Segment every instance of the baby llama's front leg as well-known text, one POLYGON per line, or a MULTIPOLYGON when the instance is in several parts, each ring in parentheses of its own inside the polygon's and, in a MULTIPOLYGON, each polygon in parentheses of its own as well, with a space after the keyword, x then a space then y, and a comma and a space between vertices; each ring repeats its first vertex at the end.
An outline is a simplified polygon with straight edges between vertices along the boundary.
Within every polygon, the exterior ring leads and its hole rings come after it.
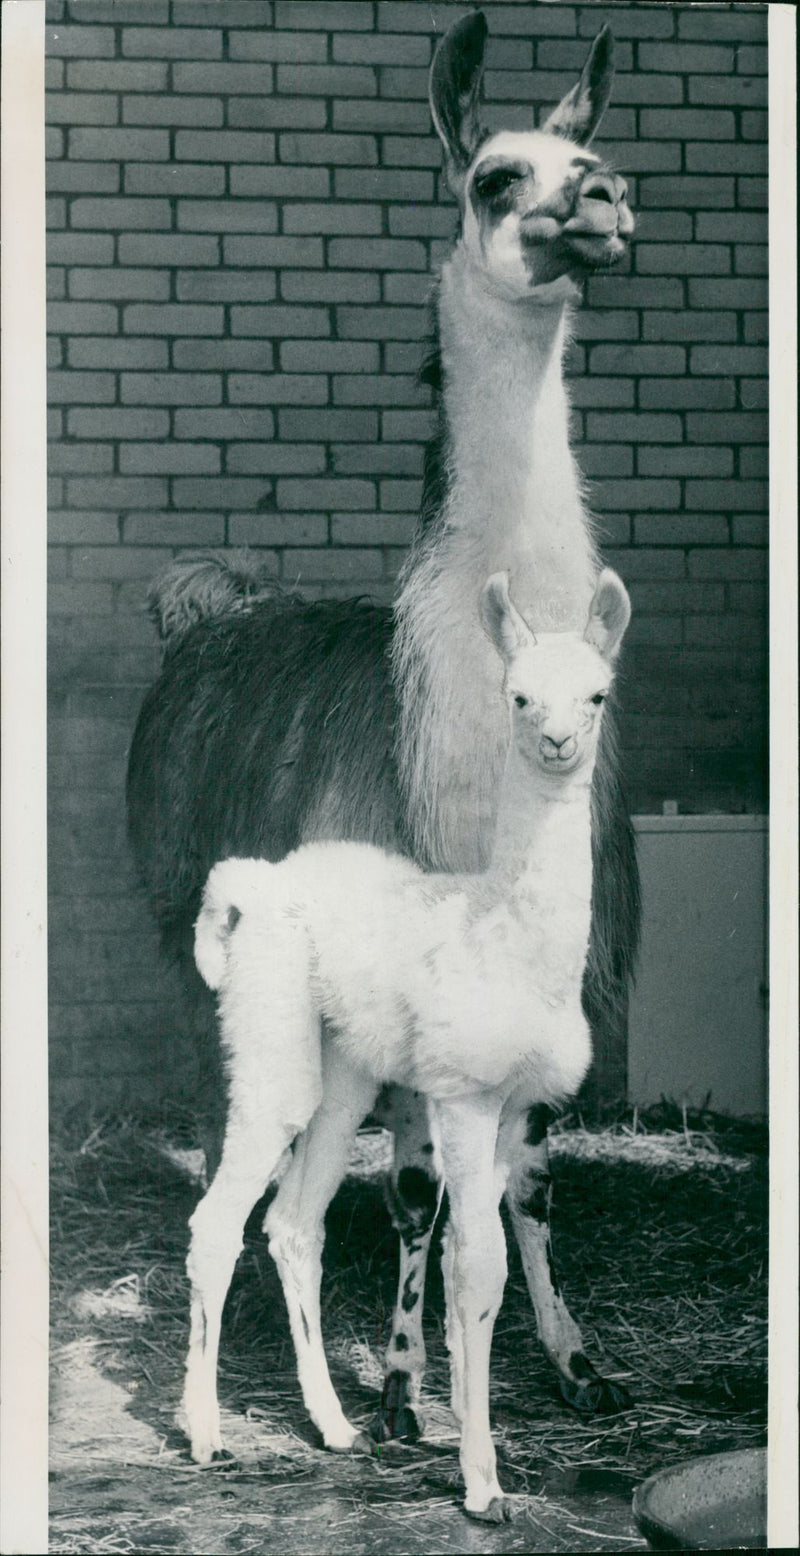
POLYGON ((497 1480, 495 1451, 489 1423, 489 1368, 494 1323, 501 1304, 506 1275, 506 1248, 499 1208, 504 1182, 494 1166, 500 1108, 493 1101, 471 1100, 462 1102, 434 1103, 433 1110, 438 1125, 445 1179, 450 1203, 449 1245, 453 1268, 448 1283, 457 1326, 455 1333, 463 1346, 463 1369, 460 1392, 454 1375, 454 1395, 462 1410, 460 1460, 466 1488, 464 1510, 475 1519, 495 1523, 511 1518, 511 1508, 497 1480))

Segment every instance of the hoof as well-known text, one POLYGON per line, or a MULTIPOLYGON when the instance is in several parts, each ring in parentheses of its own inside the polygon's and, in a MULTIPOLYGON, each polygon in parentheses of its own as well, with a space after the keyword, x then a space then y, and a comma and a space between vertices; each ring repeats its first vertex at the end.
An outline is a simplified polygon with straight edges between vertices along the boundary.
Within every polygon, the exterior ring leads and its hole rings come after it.
POLYGON ((576 1383, 563 1378, 559 1379, 561 1394, 566 1403, 583 1415, 606 1415, 619 1413, 632 1408, 634 1401, 629 1392, 622 1386, 600 1376, 596 1376, 588 1381, 576 1383))
POLYGON ((376 1453, 376 1444, 372 1437, 366 1432, 358 1432, 354 1439, 349 1451, 354 1454, 358 1454, 368 1456, 374 1456, 376 1453))
POLYGON ((479 1511, 472 1510, 465 1506, 464 1511, 469 1518, 475 1521, 492 1524, 499 1524, 511 1521, 513 1515, 511 1504, 508 1498, 501 1496, 492 1499, 485 1510, 479 1511))
POLYGON ((374 1440, 380 1443, 392 1440, 417 1441, 421 1434, 423 1425, 421 1416, 413 1406, 408 1403, 409 1374, 398 1370, 390 1373, 385 1379, 380 1406, 370 1425, 370 1433, 374 1440))

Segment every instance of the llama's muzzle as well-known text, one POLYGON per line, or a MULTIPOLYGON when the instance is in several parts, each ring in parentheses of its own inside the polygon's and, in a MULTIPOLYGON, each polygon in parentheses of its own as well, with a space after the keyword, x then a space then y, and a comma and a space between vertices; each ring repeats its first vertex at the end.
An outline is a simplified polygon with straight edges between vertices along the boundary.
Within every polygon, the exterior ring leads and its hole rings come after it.
POLYGON ((625 252, 634 228, 634 220, 627 202, 627 185, 622 178, 604 169, 597 169, 589 172, 580 187, 573 212, 563 226, 563 238, 570 251, 587 266, 604 266, 615 263, 625 252))

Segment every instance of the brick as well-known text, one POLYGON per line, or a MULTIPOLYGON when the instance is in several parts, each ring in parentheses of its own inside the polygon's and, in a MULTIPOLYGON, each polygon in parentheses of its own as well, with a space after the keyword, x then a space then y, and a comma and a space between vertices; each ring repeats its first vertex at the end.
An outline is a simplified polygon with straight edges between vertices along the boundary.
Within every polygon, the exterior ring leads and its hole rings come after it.
POLYGON ((420 102, 395 102, 370 99, 364 100, 345 99, 333 102, 333 127, 335 131, 365 131, 405 133, 415 135, 427 135, 430 131, 430 114, 427 104, 420 102))
POLYGON ((98 477, 68 479, 66 485, 68 505, 72 507, 95 509, 113 509, 117 507, 156 508, 165 507, 167 499, 166 481, 159 477, 98 477))
POLYGON ((386 441, 401 441, 412 440, 427 442, 433 435, 436 425, 436 415, 430 410, 392 410, 384 410, 381 418, 382 438, 386 441))
POLYGON ((66 227, 66 201, 62 198, 48 198, 45 203, 45 221, 48 232, 66 227))
POLYGON ((578 451, 579 463, 584 474, 590 478, 615 477, 633 477, 633 452, 630 447, 620 444, 591 444, 583 443, 578 451))
POLYGON ((317 167, 244 165, 230 168, 230 191, 233 196, 257 196, 263 198, 286 197, 296 199, 326 199, 330 192, 330 174, 327 168, 317 167))
POLYGON ((225 167, 217 164, 202 165, 170 163, 166 164, 128 164, 124 169, 124 185, 126 194, 165 194, 173 198, 182 195, 219 195, 225 192, 225 167))
POLYGON ((736 48, 736 68, 738 74, 767 74, 768 66, 768 48, 764 45, 745 45, 736 48))
POLYGON ((745 111, 740 112, 740 127, 742 136, 745 140, 766 141, 768 133, 768 127, 767 114, 762 111, 745 111))
POLYGON ((130 514, 123 520, 124 543, 134 545, 205 546, 223 545, 225 537, 223 516, 213 513, 194 513, 189 517, 172 514, 130 514))
POLYGON ((337 310, 337 326, 340 339, 359 339, 420 340, 424 334, 429 324, 428 310, 399 307, 368 307, 364 308, 340 306, 337 310))
POLYGON ((769 475, 769 449, 765 446, 742 448, 739 454, 739 475, 745 479, 767 479, 769 475))
POLYGON ((723 213, 711 212, 700 212, 696 219, 698 240, 712 242, 765 243, 767 239, 767 221, 765 215, 747 214, 740 212, 723 213))
POLYGON ((615 102, 639 105, 651 104, 658 105, 681 105, 684 100, 683 78, 677 75, 656 74, 644 75, 636 72, 628 75, 618 75, 615 79, 613 93, 615 102))
POLYGON ((233 339, 213 340, 175 340, 172 347, 173 365, 177 369, 224 371, 230 369, 252 370, 262 372, 270 372, 274 359, 274 351, 270 341, 233 339))
POLYGON ((81 59, 68 62, 66 69, 67 86, 73 90, 136 92, 157 92, 166 90, 168 66, 165 62, 95 61, 81 59))
POLYGON ((686 369, 686 353, 681 346, 632 345, 626 342, 620 345, 599 345, 590 349, 589 359, 591 372, 605 373, 677 375, 683 374, 686 369))
POLYGON ((274 205, 263 201, 230 200, 220 201, 182 199, 177 202, 177 224, 180 229, 197 232, 216 231, 259 233, 273 233, 277 231, 277 210, 274 205))
POLYGON ((218 475, 221 468, 220 451, 209 443, 166 443, 155 445, 151 443, 139 444, 122 445, 119 451, 120 470, 123 475, 153 472, 170 475, 201 474, 218 475))
POLYGON ((72 555, 75 578, 96 579, 149 578, 156 569, 163 565, 163 556, 149 548, 116 546, 77 551, 72 555))
POLYGON ((68 545, 74 544, 93 545, 114 544, 118 543, 118 524, 106 513, 79 513, 62 510, 51 510, 48 514, 48 535, 51 541, 68 545))
POLYGON ((241 94, 260 95, 269 94, 273 88, 274 66, 264 63, 249 64, 238 62, 198 62, 186 63, 180 62, 172 66, 172 78, 173 90, 177 93, 185 92, 199 94, 241 94))
POLYGON ((79 302, 54 302, 49 307, 47 317, 48 330, 53 333, 78 334, 116 333, 118 328, 117 309, 111 304, 79 302))
POLYGON ((728 543, 728 521, 720 515, 703 514, 699 515, 679 513, 667 515, 635 514, 634 519, 634 533, 637 546, 669 545, 683 546, 688 545, 724 545, 728 543))
POLYGON ((250 98, 231 98, 228 103, 228 122, 231 127, 274 129, 280 130, 303 129, 324 130, 327 121, 326 104, 322 100, 306 98, 293 99, 284 97, 250 98))
POLYGON ((76 409, 68 411, 67 424, 70 436, 77 437, 128 439, 163 438, 169 435, 169 416, 168 411, 120 407, 111 409, 76 409))
POLYGON ((631 407, 634 403, 634 388, 632 379, 592 377, 582 379, 570 379, 568 391, 569 399, 575 406, 602 407, 631 407))
POLYGON ((394 304, 406 304, 419 307, 429 305, 432 287, 431 277, 423 273, 410 272, 401 275, 388 274, 383 277, 383 302, 394 304))
POLYGON ((765 577, 767 569, 767 549, 746 549, 727 548, 711 550, 695 549, 688 553, 689 575, 694 578, 753 580, 765 577))
POLYGON ((694 234, 694 217, 689 213, 674 209, 644 209, 637 212, 637 233, 635 254, 644 242, 676 242, 687 244, 692 241, 694 234))
POLYGON ((159 199, 106 198, 74 198, 70 208, 70 220, 73 228, 109 228, 122 231, 140 229, 148 231, 169 228, 171 219, 169 201, 159 199))
POLYGON ((379 513, 333 514, 331 520, 331 540, 334 545, 351 546, 360 546, 376 544, 407 547, 411 542, 417 526, 418 517, 416 513, 379 513))
POLYGON ((47 244, 47 256, 49 261, 66 264, 103 266, 112 264, 114 255, 114 239, 110 234, 62 233, 49 236, 47 244))
POLYGON ((119 241, 119 260, 121 264, 133 266, 215 266, 219 259, 219 244, 215 236, 186 236, 171 233, 167 235, 157 234, 121 234, 119 241))
POLYGON ((327 379, 322 375, 298 374, 289 375, 278 373, 268 375, 240 373, 231 373, 228 382, 228 396, 231 404, 325 405, 328 397, 327 379))
POLYGON ((103 94, 93 95, 86 93, 68 93, 48 94, 46 104, 46 118, 48 123, 71 125, 115 125, 118 121, 118 102, 115 96, 103 94))
POLYGON ((702 177, 687 175, 687 176, 644 177, 639 183, 639 201, 641 205, 661 208, 676 207, 692 209, 728 208, 734 205, 734 182, 732 177, 702 177))
MULTIPOLYGON (((233 236, 222 240, 225 265, 257 266, 262 265, 268 268, 284 266, 308 267, 323 266, 323 242, 319 237, 285 236, 233 236)), ((357 249, 362 245, 354 244, 357 249)))
POLYGON ((633 275, 619 276, 598 276, 589 278, 586 291, 586 299, 590 307, 649 308, 680 308, 684 306, 684 289, 681 279, 647 279, 633 275))
POLYGON ((369 443, 335 446, 332 450, 333 468, 337 474, 355 475, 362 474, 422 476, 423 447, 419 445, 369 443))
POLYGON ((66 296, 66 271, 61 267, 48 266, 46 270, 46 296, 48 300, 63 300, 66 296))
POLYGON ((606 140, 601 132, 593 143, 593 149, 610 161, 612 165, 624 173, 673 172, 680 171, 682 163, 682 146, 678 140, 668 141, 615 142, 606 140))
MULTIPOLYGON (((727 586, 729 608, 733 613, 754 614, 764 618, 767 610, 767 591, 764 585, 757 583, 734 583, 727 586)), ((761 712, 765 703, 760 695, 753 703, 754 711, 761 712)), ((737 704, 740 708, 743 701, 741 688, 737 687, 737 704)))
POLYGON ((667 8, 662 3, 639 4, 634 8, 594 5, 579 11, 578 29, 582 37, 593 38, 603 23, 610 23, 615 35, 622 37, 669 38, 673 36, 675 11, 673 7, 667 8))
POLYGON ((682 420, 678 415, 647 413, 634 414, 621 412, 602 413, 590 412, 587 416, 587 440, 592 441, 615 441, 674 443, 682 440, 682 420))
POLYGON ((767 170, 767 145, 736 143, 699 142, 695 144, 689 143, 685 146, 686 167, 688 172, 709 173, 761 173, 767 170))
POLYGON ((364 5, 363 0, 276 0, 275 11, 275 25, 279 28, 285 27, 293 29, 329 29, 337 31, 371 29, 373 25, 372 5, 364 5))
POLYGON ((424 137, 418 136, 384 135, 381 147, 381 162, 387 167, 399 167, 403 168, 418 167, 440 170, 442 158, 440 142, 431 135, 424 137))
POLYGON ((688 311, 662 312, 653 310, 644 315, 644 339, 648 341, 735 341, 737 336, 737 315, 731 312, 688 311))
POLYGON ((422 494, 422 482, 418 480, 387 479, 379 481, 380 509, 391 512, 419 510, 422 494))
POLYGON ((645 509, 674 509, 680 506, 680 486, 678 480, 654 479, 621 479, 593 482, 592 493, 592 504, 600 510, 617 509, 625 510, 634 507, 645 509))
POLYGON ((230 515, 228 521, 228 536, 230 545, 303 546, 325 546, 328 539, 328 520, 326 515, 319 513, 305 513, 286 518, 280 515, 241 513, 230 515))
POLYGON ((766 37, 767 19, 767 5, 757 10, 747 11, 739 4, 727 11, 715 3, 704 6, 693 6, 678 13, 678 34, 680 38, 702 40, 706 39, 721 40, 729 39, 737 45, 744 40, 762 40, 766 37))
MULTIPOLYGON (((574 36, 576 31, 576 11, 572 6, 560 5, 520 6, 516 4, 493 4, 491 8, 491 24, 493 32, 500 35, 567 36, 574 36)), ((409 30, 425 30, 425 18, 433 14, 436 18, 437 31, 441 31, 461 13, 461 7, 439 5, 420 7, 408 0, 404 4, 386 4, 379 9, 379 27, 385 26, 390 30, 407 26, 409 30), (395 13, 398 18, 397 24, 392 23, 395 13)))
POLYGON ((639 321, 636 313, 629 310, 617 310, 606 309, 596 312, 587 310, 579 311, 574 320, 571 333, 574 340, 636 340, 639 334, 639 321))
POLYGON ((281 293, 283 300, 291 302, 334 302, 365 303, 378 301, 380 293, 379 277, 364 271, 330 272, 284 270, 281 275, 281 293))
POLYGON ((138 125, 164 125, 175 128, 190 126, 205 128, 220 126, 223 121, 223 105, 221 99, 210 96, 178 96, 172 93, 152 96, 140 95, 122 98, 122 117, 124 123, 138 125))
POLYGON ((51 444, 48 450, 47 468, 51 474, 91 474, 110 473, 113 467, 114 450, 108 445, 83 442, 77 445, 61 443, 51 444))
POLYGON ((279 437, 284 440, 353 441, 378 441, 378 413, 371 410, 323 410, 289 409, 279 411, 279 437))
POLYGON ((222 33, 220 29, 192 28, 171 29, 138 26, 122 29, 122 55, 133 57, 148 57, 198 60, 207 59, 220 59, 222 55, 222 33))
MULTIPOLYGON (((637 582, 631 586, 631 599, 634 612, 662 613, 671 614, 677 611, 720 612, 725 608, 724 586, 680 580, 672 580, 667 593, 662 582, 655 583, 637 582)), ((629 697, 626 701, 626 711, 635 712, 629 697)), ((682 689, 684 702, 689 702, 685 685, 682 689)), ((662 699, 660 712, 667 712, 662 699)), ((644 706, 653 704, 646 698, 644 706)))
POLYGON ((735 406, 736 400, 736 387, 733 379, 718 378, 698 381, 656 378, 639 380, 639 403, 642 409, 672 409, 679 410, 697 408, 721 410, 735 406))
MULTIPOLYGON (((113 608, 113 593, 111 585, 107 583, 89 583, 72 579, 54 581, 48 588, 48 612, 54 615, 78 615, 82 616, 103 615, 110 615, 113 608)), ((78 742, 80 738, 80 732, 73 723, 71 731, 73 739, 78 742)))
POLYGON ((175 412, 174 435, 176 439, 210 439, 214 441, 271 438, 274 434, 274 421, 270 411, 217 406, 212 409, 180 409, 175 412))
POLYGON ((273 161, 275 156, 275 135, 269 132, 233 130, 188 131, 179 129, 175 136, 175 155, 177 159, 198 162, 273 161))
POLYGON ((765 482, 739 480, 717 480, 689 480, 686 484, 686 504, 701 510, 756 510, 767 505, 767 492, 765 482))
POLYGON ((732 111, 696 108, 663 110, 644 108, 640 115, 640 132, 645 138, 695 140, 733 140, 735 136, 735 117, 732 111))
POLYGON ((325 62, 327 55, 327 41, 324 35, 303 34, 295 30, 285 32, 266 30, 240 32, 230 31, 228 37, 228 57, 232 60, 262 60, 274 62, 307 63, 325 62))
MULTIPOLYGON (((338 65, 296 65, 278 64, 276 70, 276 89, 278 93, 335 97, 368 97, 377 95, 377 84, 375 71, 369 67, 338 65)), ((384 96, 389 94, 384 80, 384 96)))
POLYGON ((334 172, 336 198, 345 199, 370 199, 392 201, 431 201, 434 197, 433 175, 426 172, 398 170, 367 170, 345 169, 334 172))
POLYGON ((159 368, 167 366, 167 344, 161 341, 96 338, 69 342, 69 362, 71 366, 80 367, 132 368, 159 368))
POLYGON ((48 375, 48 401, 52 403, 63 402, 69 404, 87 403, 94 405, 113 402, 115 395, 115 381, 112 373, 100 372, 68 372, 50 371, 48 375))
POLYGON ((71 20, 83 23, 90 21, 119 23, 138 22, 154 25, 164 24, 169 21, 169 9, 168 0, 69 0, 71 20))
POLYGON ((328 262, 331 267, 343 267, 355 269, 382 270, 427 270, 427 256, 423 243, 393 239, 368 238, 363 240, 333 239, 328 246, 328 262))
POLYGON ((377 205, 358 205, 330 203, 322 204, 309 202, 300 204, 286 204, 283 208, 283 228, 286 233, 355 234, 374 235, 380 233, 382 224, 381 208, 377 205))
MULTIPOLYGON (((684 641, 688 647, 713 648, 727 647, 739 650, 760 645, 764 637, 764 628, 762 623, 740 615, 706 616, 687 615, 684 619, 684 641)), ((707 729, 708 725, 704 722, 699 728, 707 729)))
MULTIPOLYGON (((225 0, 225 24, 230 27, 254 27, 261 28, 270 26, 272 21, 272 9, 267 0, 225 0)), ((220 19, 219 0, 173 0, 172 11, 172 23, 195 25, 218 24, 220 19)))
POLYGON ((762 76, 733 76, 728 75, 722 78, 711 76, 690 76, 688 82, 688 101, 693 104, 718 104, 733 105, 749 108, 767 106, 767 79, 762 76))
POLYGON ((766 245, 753 245, 741 246, 737 244, 734 250, 734 269, 737 274, 754 275, 766 275, 768 271, 768 250, 766 245))
POLYGON ((769 519, 767 513, 751 515, 734 515, 732 519, 732 538, 735 545, 768 545, 769 519))
POLYGON ((258 336, 297 336, 320 337, 330 335, 330 322, 328 310, 324 308, 277 306, 234 306, 231 310, 231 331, 233 335, 258 336))
POLYGON ((689 303, 691 308, 710 308, 717 307, 747 309, 754 308, 759 309, 766 308, 768 299, 768 290, 766 280, 757 279, 723 279, 705 280, 692 278, 689 282, 689 303))
POLYGON ((165 129, 150 129, 77 127, 69 131, 69 157, 78 160, 118 160, 163 161, 169 157, 169 132, 165 129))
POLYGON ((733 474, 733 457, 731 449, 722 447, 696 445, 677 447, 638 447, 637 452, 637 474, 642 475, 671 476, 729 476, 733 474))
POLYGON ((281 368, 286 372, 367 372, 378 372, 378 346, 373 342, 335 341, 288 341, 283 343, 280 349, 281 368))
POLYGON ((693 275, 724 275, 730 273, 731 265, 729 248, 721 244, 709 244, 639 243, 636 248, 635 257, 636 268, 640 274, 693 275))
POLYGON ((389 374, 418 372, 422 358, 422 344, 415 341, 409 344, 394 342, 385 343, 383 349, 383 370, 389 374))
POLYGON ((392 236, 401 237, 441 237, 452 239, 455 226, 455 212, 451 207, 442 208, 432 205, 412 206, 394 206, 389 208, 389 231, 392 236))
POLYGON ((89 190, 96 194, 109 193, 114 194, 120 190, 120 167, 114 163, 87 163, 53 162, 47 163, 46 176, 46 185, 48 193, 65 193, 78 192, 85 195, 89 190))
POLYGON ((324 446, 304 444, 284 444, 276 443, 237 443, 229 445, 227 452, 227 471, 233 475, 273 474, 290 475, 318 475, 323 473, 327 465, 324 446))
POLYGON ((737 180, 737 194, 738 204, 743 207, 756 208, 766 210, 768 205, 768 181, 766 177, 742 177, 737 180))
POLYGON ((115 51, 115 36, 112 28, 83 26, 79 28, 67 27, 47 27, 45 34, 45 48, 48 55, 56 57, 78 57, 86 59, 113 58, 115 51))
POLYGON ((378 160, 377 142, 373 136, 340 134, 309 135, 300 133, 287 133, 279 136, 279 152, 281 163, 329 163, 337 165, 346 164, 361 166, 376 165, 378 160))
POLYGON ((382 560, 379 550, 357 550, 340 551, 330 548, 313 549, 288 549, 284 554, 284 578, 300 581, 307 578, 320 579, 338 579, 343 580, 380 578, 382 573, 382 560))
POLYGON ((333 35, 333 58, 335 62, 346 64, 389 65, 414 65, 428 67, 431 56, 431 47, 428 38, 398 34, 361 34, 333 35))
POLYGON ((123 309, 123 328, 126 333, 141 334, 220 335, 224 327, 224 315, 222 307, 198 305, 192 306, 168 304, 160 305, 134 304, 123 309))
POLYGON ((234 509, 257 510, 260 503, 271 502, 272 484, 268 479, 226 476, 219 478, 174 478, 172 484, 172 506, 179 509, 219 510, 234 509))
POLYGON ((672 71, 683 74, 691 72, 718 72, 722 74, 731 74, 734 68, 735 50, 730 46, 717 45, 707 46, 684 43, 653 43, 641 42, 638 47, 638 68, 647 71, 672 71))
POLYGON ((691 349, 691 364, 690 371, 694 374, 712 374, 716 375, 735 374, 768 374, 768 358, 763 346, 697 346, 691 349))
POLYGON ((746 343, 766 343, 769 337, 768 333, 769 317, 767 312, 761 313, 748 313, 744 319, 744 339, 746 343))
POLYGON ((430 397, 430 390, 418 384, 416 376, 383 373, 378 377, 348 376, 334 377, 332 382, 334 403, 338 405, 418 405, 430 397))
POLYGON ((349 479, 297 479, 283 478, 277 481, 276 497, 278 510, 313 509, 326 509, 331 508, 355 510, 375 508, 375 487, 372 481, 349 479))
POLYGON ((218 270, 179 270, 176 279, 176 293, 178 301, 216 302, 271 302, 276 296, 276 277, 273 271, 218 270))
POLYGON ((106 271, 93 268, 74 268, 69 273, 70 293, 71 297, 97 300, 111 298, 120 300, 135 299, 166 300, 169 296, 170 287, 169 276, 166 271, 146 270, 133 270, 115 266, 106 271))
POLYGON ((219 375, 188 374, 179 372, 151 373, 122 373, 120 380, 120 400, 127 405, 168 405, 172 404, 215 405, 221 402, 221 379, 219 375))
POLYGON ((754 412, 744 412, 721 414, 710 412, 694 412, 686 416, 686 437, 689 442, 719 442, 732 444, 751 443, 766 443, 768 436, 768 420, 765 414, 754 412))

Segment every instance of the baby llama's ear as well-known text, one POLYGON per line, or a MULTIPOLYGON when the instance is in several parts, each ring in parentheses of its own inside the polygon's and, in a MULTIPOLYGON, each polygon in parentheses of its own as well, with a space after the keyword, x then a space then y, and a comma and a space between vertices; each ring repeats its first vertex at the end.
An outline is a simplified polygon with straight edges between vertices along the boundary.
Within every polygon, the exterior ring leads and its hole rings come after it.
POLYGON ((480 606, 481 619, 488 636, 506 664, 525 646, 535 646, 535 637, 510 599, 508 589, 508 574, 501 572, 490 576, 485 585, 481 595, 480 606))
POLYGON ((589 618, 584 635, 585 641, 595 646, 605 658, 612 661, 616 658, 631 615, 631 605, 627 590, 619 577, 612 569, 606 568, 600 574, 590 607, 589 618))
POLYGON ((483 12, 475 10, 456 22, 446 33, 437 47, 430 70, 429 97, 433 123, 445 149, 445 167, 448 184, 457 196, 465 174, 482 138, 478 102, 483 69, 483 55, 488 28, 483 12))

